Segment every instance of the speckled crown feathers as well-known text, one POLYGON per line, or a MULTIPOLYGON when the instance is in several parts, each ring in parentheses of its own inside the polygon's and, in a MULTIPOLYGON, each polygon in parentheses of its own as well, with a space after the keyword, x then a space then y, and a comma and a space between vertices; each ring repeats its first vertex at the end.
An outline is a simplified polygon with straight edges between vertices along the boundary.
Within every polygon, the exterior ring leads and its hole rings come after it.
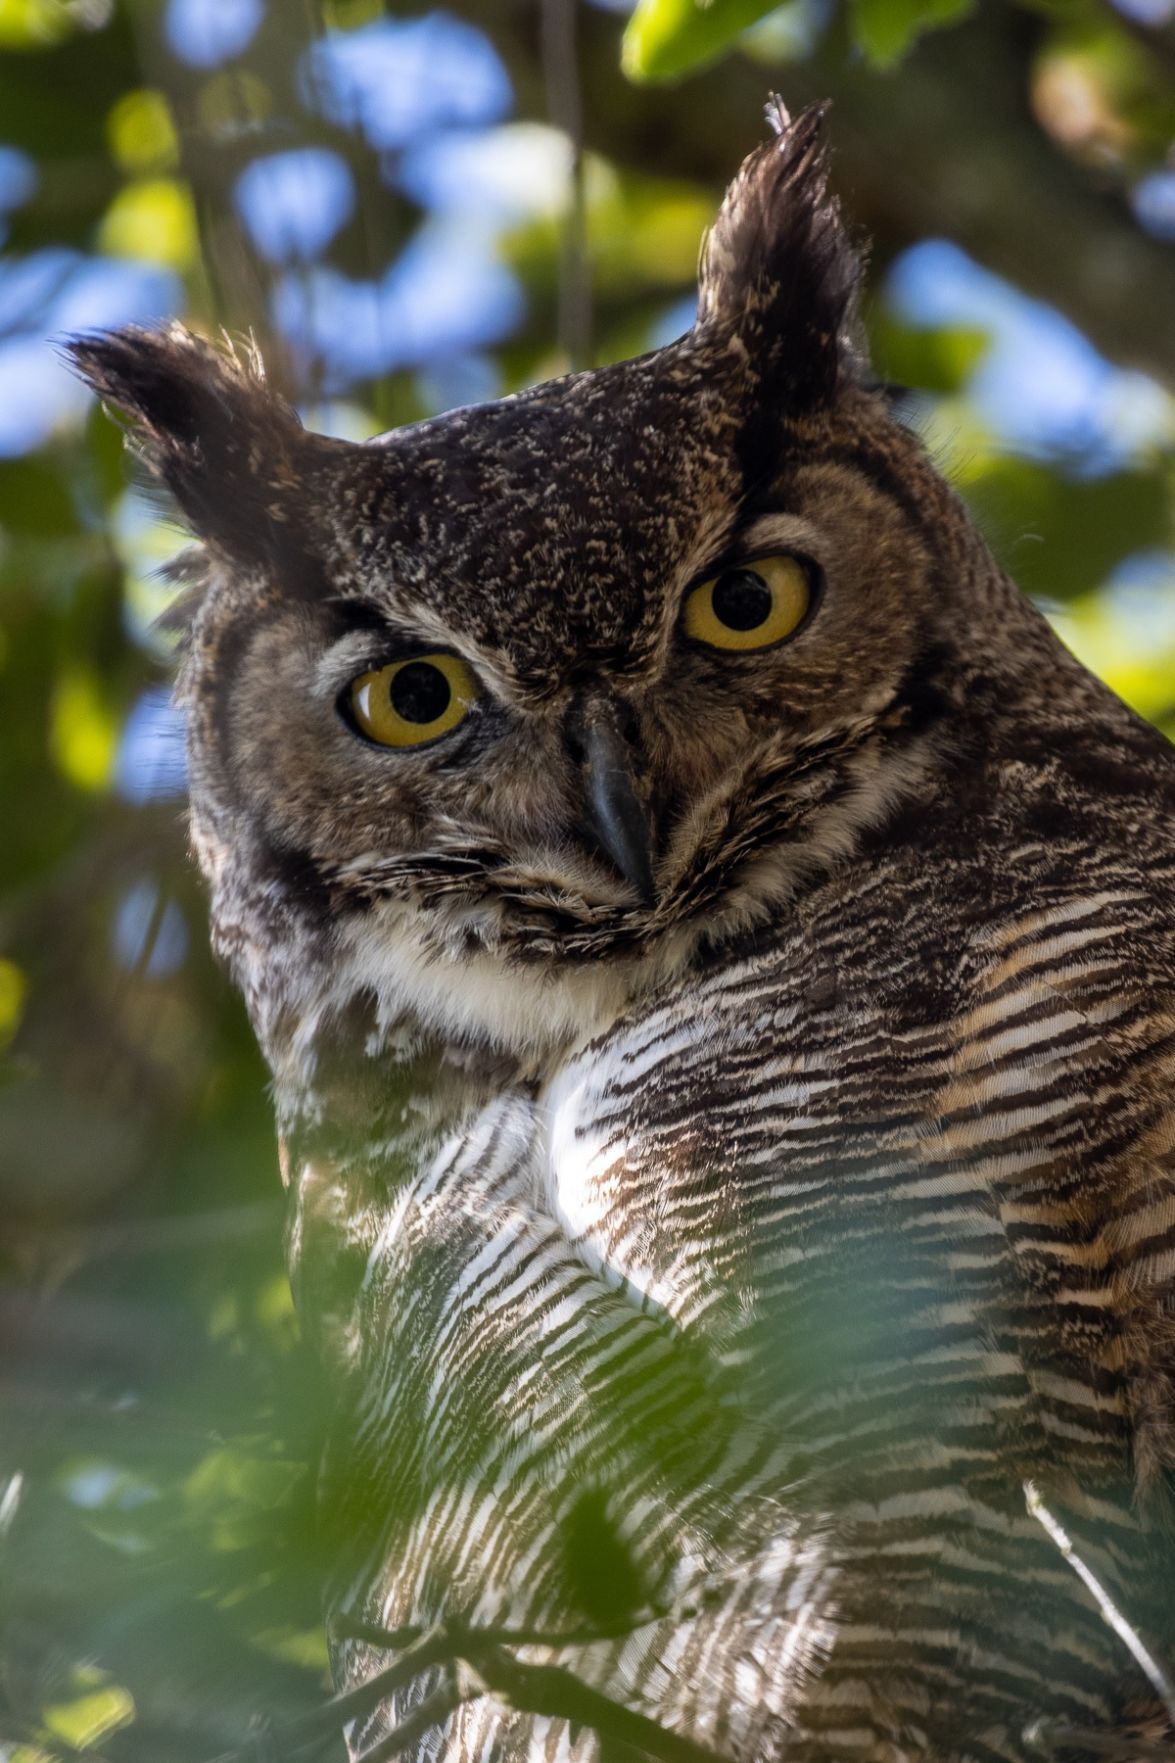
MULTIPOLYGON (((291 406, 268 387, 257 350, 214 347, 174 322, 159 331, 133 327, 112 334, 77 337, 66 348, 79 372, 100 396, 133 420, 148 469, 168 486, 190 526, 200 538, 241 562, 270 562, 314 549, 299 485, 308 467, 345 448, 305 432, 291 406)), ((766 108, 774 137, 750 153, 730 186, 700 258, 698 321, 691 342, 704 345, 737 342, 753 384, 796 411, 831 399, 844 378, 856 372, 859 354, 852 335, 860 262, 843 228, 837 203, 830 195, 822 124, 828 105, 812 105, 793 119, 775 96, 766 108)))

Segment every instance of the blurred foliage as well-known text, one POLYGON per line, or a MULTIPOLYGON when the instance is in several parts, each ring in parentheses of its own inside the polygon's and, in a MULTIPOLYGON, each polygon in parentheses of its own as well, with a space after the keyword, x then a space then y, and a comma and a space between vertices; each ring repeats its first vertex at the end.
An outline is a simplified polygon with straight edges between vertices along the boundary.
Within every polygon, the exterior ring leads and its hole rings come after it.
MULTIPOLYGON (((325 1683, 312 1496, 323 1398, 299 1349, 281 1258, 281 1203, 264 1075, 240 1008, 206 953, 203 904, 184 851, 181 730, 167 703, 160 564, 180 542, 164 511, 128 483, 118 430, 64 375, 49 341, 70 329, 180 314, 205 331, 256 329, 276 380, 319 426, 357 437, 559 371, 582 281, 567 245, 574 154, 562 130, 577 108, 550 44, 564 0, 454 0, 447 12, 382 8, 378 0, 0 0, 0 774, 5 810, 0 869, 0 1760, 192 1763, 235 1745, 258 1717, 295 1714, 320 1699, 325 1683)), ((583 202, 599 361, 651 347, 689 324, 698 239, 775 86, 794 104, 831 94, 838 183, 855 224, 873 240, 869 320, 879 372, 907 388, 906 412, 953 474, 1001 555, 1074 646, 1144 713, 1175 732, 1175 583, 1170 512, 1175 365, 1175 0, 1036 0, 968 6, 965 0, 644 0, 573 6, 584 129, 583 202)))
MULTIPOLYGON (((622 51, 622 67, 634 80, 672 80, 729 52, 748 28, 769 13, 784 11, 770 0, 638 0, 625 33, 622 51)), ((850 31, 857 47, 876 68, 896 66, 921 32, 958 21, 970 11, 976 0, 850 0, 850 31)))

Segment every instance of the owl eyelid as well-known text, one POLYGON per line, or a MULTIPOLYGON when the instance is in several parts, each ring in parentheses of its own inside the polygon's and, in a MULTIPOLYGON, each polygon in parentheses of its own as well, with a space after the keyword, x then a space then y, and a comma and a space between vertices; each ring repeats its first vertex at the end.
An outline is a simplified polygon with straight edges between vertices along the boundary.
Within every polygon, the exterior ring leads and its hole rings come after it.
POLYGON ((749 547, 734 546, 725 551, 719 558, 692 576, 682 596, 683 602, 695 588, 726 573, 742 569, 754 570, 755 563, 779 557, 789 557, 802 565, 808 573, 814 594, 823 580, 823 570, 811 554, 786 542, 756 542, 749 547))
POLYGON ((375 672, 398 663, 438 655, 451 656, 468 668, 481 690, 485 689, 480 674, 467 657, 454 647, 445 643, 417 638, 383 644, 364 653, 357 665, 352 665, 348 681, 358 673, 375 672))
POLYGON ((480 693, 485 694, 486 688, 480 672, 470 660, 452 645, 409 635, 399 638, 384 627, 376 640, 368 645, 354 644, 354 637, 343 639, 321 657, 316 675, 315 694, 336 699, 347 692, 353 681, 362 673, 375 672, 396 663, 438 654, 451 656, 467 667, 477 683, 480 693))

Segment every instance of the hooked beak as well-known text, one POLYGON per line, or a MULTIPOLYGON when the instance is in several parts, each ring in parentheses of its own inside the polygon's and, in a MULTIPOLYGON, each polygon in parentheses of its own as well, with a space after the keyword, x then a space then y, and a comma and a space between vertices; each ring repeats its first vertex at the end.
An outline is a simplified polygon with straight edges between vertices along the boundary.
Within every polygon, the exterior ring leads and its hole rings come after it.
POLYGON ((639 796, 636 781, 636 757, 629 741, 621 731, 620 706, 612 696, 601 695, 585 702, 576 717, 575 748, 583 772, 586 828, 647 907, 653 904, 656 897, 652 871, 652 840, 648 814, 639 796))

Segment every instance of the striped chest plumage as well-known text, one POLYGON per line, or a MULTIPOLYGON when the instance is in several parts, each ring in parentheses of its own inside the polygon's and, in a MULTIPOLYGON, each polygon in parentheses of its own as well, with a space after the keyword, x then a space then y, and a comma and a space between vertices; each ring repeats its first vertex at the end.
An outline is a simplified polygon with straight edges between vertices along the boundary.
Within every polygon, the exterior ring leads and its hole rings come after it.
MULTIPOLYGON (((446 1468, 409 1525, 382 1526, 338 1601, 388 1624, 420 1617, 426 1565, 485 1620, 568 1629, 584 1611, 564 1555, 577 1497, 601 1488, 609 1529, 629 1550, 643 1599, 678 1615, 636 1622, 627 1646, 571 1650, 581 1674, 739 1758, 1024 1756, 1031 1719, 1111 1727, 1148 1689, 1123 1645, 1027 1509, 1028 1489, 1043 1489, 1114 1596, 1155 1622, 1172 1564, 1134 1505, 1135 1477, 1164 1450, 1154 1419, 1170 1407, 1171 1362, 1162 1337, 1173 1291, 1175 1220, 1170 1082, 1175 1035, 1175 953, 1163 920, 1175 895, 1175 854, 1162 844, 1123 863, 1029 840, 945 877, 926 853, 949 842, 945 825, 924 824, 912 844, 871 852, 808 893, 767 933, 636 1005, 534 1089, 492 1103, 437 1155, 425 1209, 453 1182, 480 1247, 436 1290, 443 1313, 402 1320, 415 1252, 439 1253, 436 1219, 413 1228, 402 1212, 368 1265, 387 1286, 356 1332, 382 1344, 378 1375, 367 1362, 357 1387, 386 1411, 428 1410, 456 1366, 478 1396, 429 1437, 446 1468), (571 1407, 561 1376, 498 1359, 532 1330, 581 1393, 571 1407), (433 1394, 410 1393, 422 1352, 433 1394), (755 1694, 737 1679, 736 1661, 754 1661, 755 1694), (469 1438, 490 1451, 470 1481, 469 1438)), ((592 1756, 592 1744, 481 1705, 456 1719, 438 1756, 592 1756)), ((360 1507, 403 1514, 414 1500, 385 1428, 360 1507)))
POLYGON ((357 1758, 406 1754, 453 1763, 620 1763, 573 1696, 558 1704, 439 1669, 370 1687, 400 1629, 474 1623, 677 1735, 741 1763, 1026 1763, 1049 1720, 1114 1756, 1137 1719, 1162 1733, 1175 1566, 1162 1512, 1175 1469, 1175 766, 1170 749, 1078 666, 1004 573, 866 368, 854 316, 859 266, 829 193, 815 110, 793 121, 773 105, 778 138, 749 156, 703 252, 697 325, 670 347, 355 446, 309 433, 250 371, 178 331, 84 339, 75 350, 88 378, 134 416, 203 548, 186 567, 193 607, 181 688, 189 707, 194 846, 211 888, 215 947, 231 965, 272 1070, 291 1202, 290 1262, 304 1331, 329 1365, 337 1410, 321 1479, 329 1620, 357 1758))
MULTIPOLYGON (((869 1449, 898 1455, 903 1432, 924 1443, 927 1405, 945 1422, 969 1408, 977 1427, 1000 1390, 1025 1416, 1023 1474, 1032 1474, 1045 1437, 1080 1441, 1085 1476, 1122 1475, 1129 1426, 1120 1340, 1102 1324, 1127 1287, 1154 1297, 1175 1271, 1175 1188, 1160 1180, 1141 1204, 1122 1209, 1149 1155, 1160 1178, 1169 1160, 1170 1106, 1166 1090, 1175 1020, 1170 940, 1155 947, 1157 897, 1173 898, 1171 862, 1141 890, 1136 877, 1062 877, 1065 857, 1055 852, 1018 876, 978 869, 979 896, 969 902, 954 876, 954 924, 939 895, 940 879, 912 853, 870 868, 864 889, 841 876, 815 892, 761 949, 677 988, 670 1000, 586 1047, 548 1088, 547 1203, 587 1263, 638 1301, 647 1299, 778 1398, 810 1447, 868 1366, 892 1400, 869 1449), (1038 1369, 1026 1371, 1016 1329, 1030 1327, 1038 1369), (1136 969, 1140 947, 1167 971, 1136 969)), ((835 1428, 819 1447, 836 1453, 835 1428)))

